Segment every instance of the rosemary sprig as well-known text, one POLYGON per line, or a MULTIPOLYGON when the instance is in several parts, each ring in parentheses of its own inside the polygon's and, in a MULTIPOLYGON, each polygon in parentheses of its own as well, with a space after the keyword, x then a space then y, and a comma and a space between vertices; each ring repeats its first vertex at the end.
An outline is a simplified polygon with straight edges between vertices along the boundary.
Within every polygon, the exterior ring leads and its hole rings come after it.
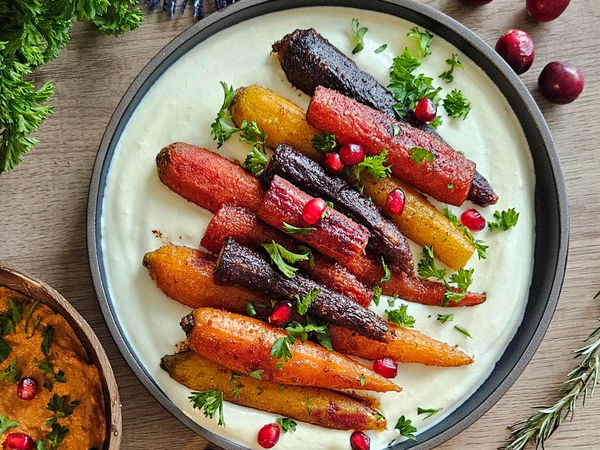
MULTIPOLYGON (((558 392, 565 395, 551 406, 534 406, 538 411, 526 420, 510 426, 512 430, 509 444, 499 448, 509 450, 522 450, 530 443, 535 444, 536 450, 544 449, 544 444, 564 420, 569 417, 572 421, 580 396, 584 407, 586 399, 593 396, 598 380, 600 369, 600 326, 589 335, 584 342, 594 341, 572 352, 576 358, 582 358, 578 365, 568 374, 568 378, 558 392)), ((593 298, 598 297, 599 293, 593 298)))

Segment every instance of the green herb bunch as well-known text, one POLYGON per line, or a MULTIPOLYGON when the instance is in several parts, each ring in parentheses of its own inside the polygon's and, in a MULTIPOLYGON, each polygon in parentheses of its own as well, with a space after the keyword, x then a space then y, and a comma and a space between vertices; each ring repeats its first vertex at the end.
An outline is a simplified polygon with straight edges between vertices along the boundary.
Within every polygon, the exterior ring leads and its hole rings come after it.
POLYGON ((94 23, 102 33, 116 35, 136 28, 143 19, 140 9, 135 7, 137 0, 0 0, 0 173, 14 169, 23 159, 23 155, 29 151, 38 141, 31 135, 52 112, 52 105, 47 103, 54 91, 53 83, 47 82, 36 89, 35 84, 27 79, 36 68, 57 57, 68 41, 70 28, 75 21, 88 20, 94 23))

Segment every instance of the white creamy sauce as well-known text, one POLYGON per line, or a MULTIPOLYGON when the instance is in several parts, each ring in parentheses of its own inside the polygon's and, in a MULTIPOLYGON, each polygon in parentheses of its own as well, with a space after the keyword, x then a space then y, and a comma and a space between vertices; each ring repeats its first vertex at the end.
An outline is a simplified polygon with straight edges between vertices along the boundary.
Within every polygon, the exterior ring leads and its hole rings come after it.
MULTIPOLYGON (((368 27, 364 50, 351 58, 386 86, 391 60, 407 46, 416 54, 415 40, 404 37, 413 24, 399 18, 362 10, 321 7, 280 12, 248 21, 217 34, 184 55, 155 82, 132 116, 119 141, 108 175, 101 226, 102 243, 109 293, 124 334, 147 372, 181 410, 202 426, 226 438, 253 449, 260 449, 255 439, 260 428, 278 416, 227 403, 224 408, 225 429, 192 408, 188 400, 190 390, 172 380, 159 366, 160 357, 175 351, 175 344, 186 337, 178 324, 189 308, 167 298, 156 286, 141 263, 144 254, 164 244, 152 231, 157 229, 174 244, 197 247, 212 214, 174 194, 158 180, 154 158, 161 148, 178 140, 217 151, 217 146, 210 136, 210 126, 222 102, 221 80, 235 87, 260 84, 306 108, 309 98, 290 86, 275 56, 270 54, 272 43, 297 28, 314 28, 349 56, 353 46, 350 19, 358 17, 361 26, 368 27), (387 50, 377 55, 373 51, 385 42, 387 50)), ((376 394, 388 423, 388 431, 369 431, 372 450, 384 448, 399 434, 393 427, 401 415, 408 417, 421 432, 437 423, 464 402, 488 377, 522 321, 532 275, 534 243, 534 170, 524 133, 505 98, 484 72, 453 46, 436 36, 431 44, 432 53, 418 70, 434 78, 434 83, 443 87, 442 96, 458 87, 473 104, 467 120, 456 120, 445 117, 439 132, 452 146, 477 163, 478 170, 487 177, 501 199, 496 206, 478 209, 490 220, 494 211, 515 208, 520 214, 518 226, 505 233, 480 232, 475 236, 489 244, 488 260, 471 259, 467 267, 475 269, 472 290, 487 293, 487 302, 476 307, 445 309, 409 303, 408 312, 416 318, 416 330, 454 345, 476 358, 472 367, 440 368, 401 363, 395 382, 404 388, 401 393, 376 394), (465 70, 455 69, 455 81, 448 85, 438 78, 452 53, 458 53, 465 70), (444 409, 427 420, 417 414, 417 407, 444 409), (442 324, 436 320, 438 313, 454 313, 454 321, 442 324), (453 328, 457 324, 469 330, 472 340, 453 328)), ((296 432, 283 434, 277 446, 280 450, 304 448, 319 449, 349 449, 350 431, 334 431, 300 422, 296 432)), ((224 156, 242 161, 250 148, 233 137, 218 152, 224 156)), ((375 310, 382 315, 389 307, 384 297, 375 310)), ((458 214, 474 206, 468 202, 452 211, 458 214)), ((421 249, 412 245, 416 261, 421 249)))

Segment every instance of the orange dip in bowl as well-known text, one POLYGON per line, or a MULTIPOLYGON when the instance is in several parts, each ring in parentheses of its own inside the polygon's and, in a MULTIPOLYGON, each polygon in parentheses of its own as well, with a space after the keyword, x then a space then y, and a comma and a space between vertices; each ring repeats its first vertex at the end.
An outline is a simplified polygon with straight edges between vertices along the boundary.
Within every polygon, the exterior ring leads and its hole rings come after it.
POLYGON ((31 438, 39 449, 76 450, 102 449, 105 438, 106 424, 103 394, 98 368, 92 365, 82 345, 67 321, 44 304, 32 300, 8 288, 0 287, 0 431, 10 425, 0 436, 0 446, 5 449, 7 438, 14 433, 24 433, 31 438), (33 389, 35 395, 31 396, 32 390, 24 391, 19 382, 28 376, 37 380, 37 389, 33 389), (32 399, 24 399, 27 393, 32 399))

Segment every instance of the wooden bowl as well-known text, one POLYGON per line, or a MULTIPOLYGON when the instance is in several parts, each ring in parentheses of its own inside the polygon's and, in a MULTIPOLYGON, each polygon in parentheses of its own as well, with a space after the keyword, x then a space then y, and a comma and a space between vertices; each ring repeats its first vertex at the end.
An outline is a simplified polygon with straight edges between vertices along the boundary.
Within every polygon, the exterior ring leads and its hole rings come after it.
POLYGON ((100 342, 91 327, 68 301, 50 286, 5 263, 0 260, 0 286, 7 287, 46 305, 62 316, 70 325, 86 351, 90 362, 98 368, 104 396, 106 422, 107 426, 105 443, 102 450, 120 450, 122 430, 122 418, 120 397, 113 371, 108 358, 100 342))

